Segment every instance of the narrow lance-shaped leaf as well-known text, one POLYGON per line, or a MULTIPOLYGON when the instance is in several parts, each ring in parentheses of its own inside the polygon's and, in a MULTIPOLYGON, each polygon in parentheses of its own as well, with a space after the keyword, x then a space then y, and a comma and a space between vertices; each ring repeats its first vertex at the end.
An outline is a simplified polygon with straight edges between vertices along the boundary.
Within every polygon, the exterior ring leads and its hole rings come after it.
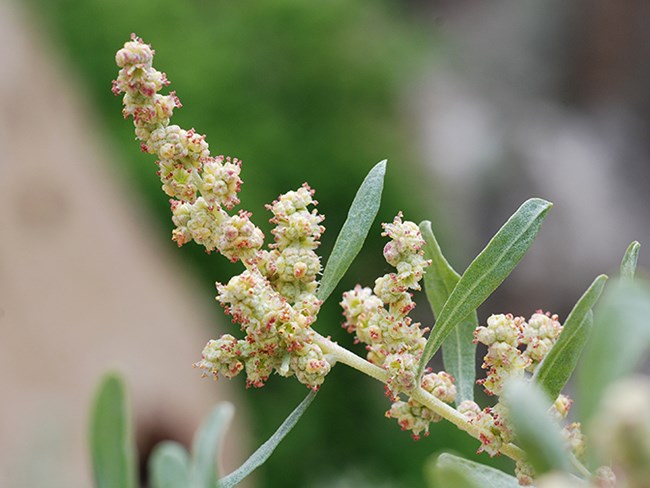
POLYGON ((311 391, 306 397, 285 420, 274 434, 263 444, 238 468, 233 472, 219 480, 218 488, 231 488, 239 483, 253 471, 264 463, 271 455, 277 446, 283 439, 293 428, 314 399, 317 393, 316 391, 311 391))
MULTIPOLYGON (((473 333, 478 325, 478 319, 474 310, 444 339, 442 346, 445 370, 454 377, 457 391, 456 404, 474 399, 475 371, 475 356, 476 346, 473 342, 473 333)), ((425 291, 435 317, 438 317, 445 303, 459 280, 460 276, 451 266, 442 253, 431 227, 431 222, 423 221, 419 226, 426 244, 424 248, 425 257, 433 262, 427 269, 424 277, 425 291)))
POLYGON ((579 366, 577 380, 579 419, 586 425, 599 404, 602 394, 611 383, 629 374, 641 363, 644 356, 650 348, 650 283, 640 279, 633 280, 620 280, 609 286, 605 293, 601 304, 597 309, 592 335, 579 366))
POLYGON ((92 463, 96 488, 136 488, 135 446, 127 404, 124 383, 117 374, 109 374, 103 378, 95 398, 91 421, 90 440, 92 463))
POLYGON ((433 470, 438 482, 435 486, 447 488, 521 488, 516 478, 497 469, 472 461, 447 453, 442 453, 437 459, 433 470))
POLYGON ((589 336, 593 323, 593 314, 591 310, 600 296, 607 279, 607 275, 599 275, 578 301, 567 318, 557 341, 535 371, 533 378, 542 389, 548 393, 551 402, 558 396, 568 381, 576 366, 589 336))
POLYGON ((218 475, 216 467, 216 459, 218 450, 223 440, 227 428, 234 414, 234 408, 232 404, 224 402, 214 407, 195 435, 193 441, 192 454, 191 477, 193 481, 193 486, 197 488, 212 488, 216 486, 218 475))
POLYGON ((504 403, 508 409, 508 417, 514 430, 517 443, 526 452, 527 460, 533 467, 538 475, 551 471, 570 471, 570 454, 560 431, 559 425, 553 421, 548 411, 548 402, 544 395, 535 383, 522 380, 516 380, 507 384, 503 396, 504 403))
POLYGON ((421 375, 428 362, 439 348, 444 340, 454 328, 483 302, 507 277, 528 250, 537 234, 545 216, 553 204, 538 198, 534 198, 526 201, 510 218, 469 266, 460 279, 445 304, 429 337, 420 361, 419 375, 421 375))
POLYGON ((316 294, 318 298, 324 302, 331 294, 361 249, 379 209, 386 168, 386 159, 373 167, 362 183, 349 209, 347 218, 338 236, 331 254, 324 269, 323 276, 316 294))
POLYGON ((177 442, 165 441, 156 446, 150 458, 149 465, 149 470, 152 488, 186 488, 190 486, 189 479, 189 464, 190 466, 189 454, 185 448, 177 442))
POLYGON ((633 279, 635 274, 640 248, 640 243, 637 241, 633 241, 629 246, 626 251, 622 260, 620 267, 620 273, 622 278, 629 279, 633 279))

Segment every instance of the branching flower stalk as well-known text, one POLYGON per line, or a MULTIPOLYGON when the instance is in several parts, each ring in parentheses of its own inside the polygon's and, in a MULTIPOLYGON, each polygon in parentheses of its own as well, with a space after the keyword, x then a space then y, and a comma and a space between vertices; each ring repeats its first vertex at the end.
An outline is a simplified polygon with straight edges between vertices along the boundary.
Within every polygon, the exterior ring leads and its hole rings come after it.
MULTIPOLYGON (((169 196, 174 228, 171 238, 180 246, 191 241, 244 265, 244 271, 224 284, 217 283, 217 299, 245 335, 241 340, 227 333, 207 344, 196 366, 206 375, 231 378, 245 371, 248 387, 262 387, 272 373, 295 377, 310 389, 317 390, 335 363, 340 362, 382 382, 393 404, 385 416, 396 419, 403 430, 410 430, 415 439, 428 435, 430 423, 446 419, 481 442, 480 450, 492 455, 504 454, 516 461, 519 482, 530 485, 535 475, 523 450, 514 444, 506 406, 501 403, 482 409, 470 399, 453 408, 457 390, 452 376, 444 371, 418 373, 428 330, 411 321, 408 314, 415 306, 409 290, 417 290, 430 261, 424 258, 424 240, 418 226, 398 213, 391 223, 382 224, 389 241, 382 252, 394 271, 378 278, 373 288, 359 286, 343 294, 341 303, 346 320, 343 326, 367 347, 367 361, 311 329, 322 304, 316 295, 321 267, 320 257, 315 253, 324 229, 312 189, 307 184, 281 195, 266 208, 271 211, 274 241, 264 250, 264 234, 251 220, 251 212, 228 213, 239 203, 241 162, 235 158, 212 156, 204 135, 169 124, 174 109, 182 106, 173 91, 166 96, 158 93, 168 82, 165 75, 153 68, 153 49, 134 35, 115 56, 120 72, 113 86, 114 94, 123 94, 124 118, 133 117, 136 136, 144 152, 155 154, 163 191, 169 196)), ((485 326, 476 328, 475 340, 489 347, 482 367, 488 371, 486 378, 479 381, 489 395, 500 396, 507 381, 529 376, 541 363, 563 330, 557 316, 537 311, 529 320, 509 315, 492 315, 485 326)), ((579 424, 568 424, 563 431, 576 470, 587 478, 589 473, 578 460, 584 453, 584 441, 579 424)), ((559 421, 565 417, 572 401, 560 394, 551 411, 559 421)))
MULTIPOLYGON (((327 338, 317 333, 314 340, 325 352, 336 360, 381 382, 387 384, 389 377, 386 371, 353 353, 327 338)), ((440 416, 478 440, 486 434, 482 429, 468 421, 465 416, 421 387, 416 387, 411 394, 413 398, 440 416)), ((501 446, 500 453, 507 456, 516 461, 525 461, 525 455, 521 449, 512 443, 501 446)))

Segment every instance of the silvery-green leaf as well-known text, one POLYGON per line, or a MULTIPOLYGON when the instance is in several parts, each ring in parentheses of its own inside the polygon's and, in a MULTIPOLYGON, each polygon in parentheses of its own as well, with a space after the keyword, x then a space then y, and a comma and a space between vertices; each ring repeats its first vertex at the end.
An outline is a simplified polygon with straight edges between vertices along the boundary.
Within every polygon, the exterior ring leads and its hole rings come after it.
MULTIPOLYGON (((475 356, 476 346, 473 342, 473 333, 478 325, 478 321, 475 310, 458 324, 442 343, 444 369, 454 377, 457 392, 455 404, 474 399, 474 387, 476 378, 475 369, 475 356)), ((424 278, 425 292, 435 317, 438 317, 445 303, 459 280, 460 276, 451 266, 445 258, 436 239, 431 227, 431 222, 423 221, 419 226, 426 244, 424 248, 425 257, 433 263, 427 268, 424 278)))
POLYGON ((116 374, 108 374, 103 378, 94 400, 94 405, 92 410, 90 432, 90 441, 92 464, 96 488, 136 488, 135 442, 133 436, 126 398, 125 389, 122 379, 116 374))
POLYGON ((324 270, 317 293, 317 297, 324 302, 331 294, 361 249, 379 209, 383 187, 386 168, 386 159, 373 167, 362 183, 349 209, 347 218, 338 236, 324 270))
POLYGON ((433 474, 435 482, 430 485, 437 488, 437 487, 442 486, 450 488, 483 488, 484 485, 475 482, 467 471, 456 465, 446 465, 438 465, 433 474))
POLYGON ((223 440, 226 430, 230 423, 234 414, 234 408, 232 404, 224 402, 214 407, 212 411, 204 421, 195 435, 193 441, 192 450, 191 479, 193 483, 193 488, 212 488, 216 486, 218 475, 216 468, 216 457, 223 440))
POLYGON ((292 430, 315 397, 317 392, 311 390, 304 400, 291 413, 285 420, 274 434, 251 455, 241 466, 231 473, 219 480, 218 488, 231 488, 239 483, 253 471, 267 460, 284 437, 292 430))
POLYGON ((585 425, 597 407, 603 392, 611 383, 634 371, 640 364, 650 348, 650 283, 640 279, 622 280, 612 283, 605 292, 600 306, 596 308, 592 337, 586 348, 578 369, 577 386, 578 396, 576 404, 579 409, 579 418, 585 425))
POLYGON ((633 279, 636 269, 640 247, 640 243, 637 241, 633 241, 629 246, 626 251, 622 260, 620 267, 620 273, 622 278, 633 279))
POLYGON ((551 203, 536 197, 526 201, 507 221, 465 271, 447 300, 429 337, 419 365, 419 377, 429 361, 455 327, 482 303, 507 277, 528 250, 538 232, 546 214, 551 207, 551 203))
POLYGON ((508 410, 508 418, 513 428, 517 444, 526 452, 527 460, 533 467, 538 475, 553 471, 570 471, 570 454, 561 433, 559 425, 552 419, 548 411, 548 401, 544 394, 534 382, 522 380, 514 380, 507 384, 502 398, 508 410))
POLYGON ((438 483, 432 486, 443 488, 521 488, 516 478, 497 469, 472 461, 448 453, 444 453, 438 456, 433 469, 434 475, 438 483))
POLYGON ((189 477, 190 463, 189 454, 185 448, 178 443, 170 441, 166 441, 157 445, 153 451, 149 461, 149 469, 152 488, 187 488, 190 486, 189 477))
POLYGON ((589 336, 593 323, 593 314, 591 310, 601 294, 607 279, 607 275, 599 275, 577 302, 567 318, 557 341, 535 371, 533 377, 539 386, 549 395, 549 399, 553 401, 559 395, 571 376, 577 364, 589 336))

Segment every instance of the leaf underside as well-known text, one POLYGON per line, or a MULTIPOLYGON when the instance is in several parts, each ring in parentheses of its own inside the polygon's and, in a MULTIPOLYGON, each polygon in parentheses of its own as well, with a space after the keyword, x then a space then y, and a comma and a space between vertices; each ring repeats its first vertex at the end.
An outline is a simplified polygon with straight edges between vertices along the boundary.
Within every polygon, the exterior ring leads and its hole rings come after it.
MULTIPOLYGON (((478 325, 478 318, 474 310, 460 324, 453 329, 442 343, 444 369, 454 377, 457 392, 456 399, 456 404, 469 400, 474 401, 474 389, 476 377, 475 362, 476 346, 473 342, 473 333, 478 325)), ((445 258, 436 239, 431 227, 431 222, 425 220, 419 226, 425 241, 425 258, 431 260, 431 264, 426 270, 424 277, 425 292, 435 317, 438 317, 445 303, 461 277, 451 266, 445 258)))

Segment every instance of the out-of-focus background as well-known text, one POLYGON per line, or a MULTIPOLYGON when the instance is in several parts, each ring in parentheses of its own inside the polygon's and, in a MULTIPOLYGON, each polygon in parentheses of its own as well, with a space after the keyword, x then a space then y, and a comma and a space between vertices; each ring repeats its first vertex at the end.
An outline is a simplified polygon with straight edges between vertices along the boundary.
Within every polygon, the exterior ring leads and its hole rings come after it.
MULTIPOLYGON (((120 118, 121 103, 109 90, 117 72, 113 55, 134 31, 157 50, 156 67, 166 72, 184 107, 174 115, 174 123, 206 134, 212 151, 244 159, 242 203, 268 235, 268 216, 263 204, 307 181, 315 188, 327 229, 320 251, 327 257, 358 185, 377 160, 390 159, 380 216, 363 251, 338 288, 337 295, 358 283, 369 285, 389 268, 381 257, 380 224, 401 209, 411 221, 430 220, 449 259, 461 272, 508 216, 529 196, 541 196, 556 203, 534 247, 509 279, 478 312, 483 321, 491 311, 529 315, 539 308, 565 315, 596 274, 614 270, 631 239, 650 245, 650 29, 650 3, 643 0, 580 0, 575 2, 350 0, 202 1, 2 0, 0 8, 0 275, 0 485, 19 488, 91 486, 85 440, 92 392, 104 370, 121 370, 129 385, 142 465, 154 444, 166 438, 188 443, 202 416, 220 399, 237 404, 237 421, 230 434, 224 472, 231 470, 274 430, 307 392, 298 382, 275 377, 261 390, 245 390, 242 379, 212 383, 190 368, 207 340, 233 328, 214 300, 214 283, 239 272, 238 266, 189 244, 178 251, 170 238, 169 209, 150 156, 139 152, 130 122, 120 118)), ((383 415, 389 404, 380 385, 341 366, 334 368, 313 406, 248 486, 266 487, 423 486, 426 458, 444 448, 471 456, 478 444, 445 423, 432 425, 431 436, 416 442, 383 415)), ((340 310, 334 298, 326 304, 315 328, 362 353, 341 328, 340 310)), ((432 318, 423 296, 413 316, 427 326, 432 318)), ((512 469, 506 461, 482 456, 481 461, 512 469)), ((650 253, 641 250, 640 271, 650 265, 650 253)))

